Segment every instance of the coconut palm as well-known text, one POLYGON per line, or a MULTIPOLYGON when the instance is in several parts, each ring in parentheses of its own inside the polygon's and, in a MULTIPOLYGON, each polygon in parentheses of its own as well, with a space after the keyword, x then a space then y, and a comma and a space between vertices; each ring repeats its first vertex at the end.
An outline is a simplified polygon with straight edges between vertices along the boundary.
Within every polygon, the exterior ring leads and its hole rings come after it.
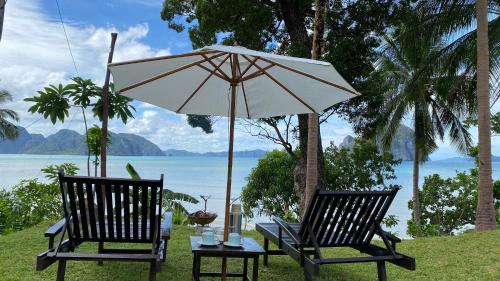
MULTIPOLYGON (((19 130, 17 126, 10 121, 18 122, 19 118, 16 112, 12 110, 8 109, 0 108, 0 141, 7 139, 13 140, 17 138, 19 134, 19 130)), ((12 101, 12 97, 10 93, 5 90, 0 90, 0 105, 12 101)))
MULTIPOLYGON (((443 140, 446 133, 454 146, 461 152, 466 153, 471 144, 471 137, 461 122, 462 116, 466 115, 474 105, 470 100, 471 95, 467 88, 458 87, 458 91, 453 82, 455 77, 441 73, 438 67, 431 69, 427 67, 427 61, 429 57, 433 57, 442 47, 441 42, 434 40, 428 40, 422 36, 421 40, 415 40, 418 44, 409 44, 401 39, 408 29, 408 25, 404 23, 398 27, 393 35, 385 37, 386 44, 377 63, 378 70, 386 79, 391 89, 386 95, 386 109, 381 115, 381 123, 378 131, 381 142, 387 149, 390 145, 397 129, 407 116, 412 118, 414 132, 413 185, 413 222, 418 228, 420 224, 419 179, 419 165, 428 158, 431 153, 437 149, 437 139, 443 140)), ((414 24, 421 19, 422 14, 418 12, 413 12, 405 17, 409 24, 414 24)))
POLYGON ((476 77, 477 86, 479 154, 479 186, 476 225, 476 230, 491 230, 496 228, 495 214, 493 203, 491 153, 490 110, 490 97, 495 103, 500 96, 500 85, 499 81, 500 73, 500 0, 433 0, 422 2, 429 14, 425 23, 425 27, 434 38, 445 37, 448 43, 433 61, 446 65, 450 73, 459 74, 457 78, 464 77, 476 77))

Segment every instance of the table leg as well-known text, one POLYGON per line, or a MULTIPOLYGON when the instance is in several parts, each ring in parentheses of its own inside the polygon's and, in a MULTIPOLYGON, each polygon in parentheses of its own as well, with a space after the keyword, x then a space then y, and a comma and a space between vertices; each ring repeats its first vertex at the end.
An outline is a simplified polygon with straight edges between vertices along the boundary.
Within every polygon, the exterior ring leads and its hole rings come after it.
POLYGON ((258 263, 259 257, 258 255, 254 257, 253 266, 253 270, 252 279, 253 281, 257 281, 258 279, 258 263))
POLYGON ((266 266, 268 266, 268 258, 269 244, 269 240, 266 238, 264 238, 264 249, 265 251, 263 259, 263 264, 266 266))
POLYGON ((223 257, 222 262, 221 277, 221 281, 225 281, 226 279, 227 263, 227 258, 225 257, 223 257))
POLYGON ((194 254, 193 265, 193 280, 195 281, 199 281, 200 279, 201 260, 201 256, 197 254, 194 254))
POLYGON ((242 280, 244 281, 248 280, 248 259, 246 256, 243 261, 243 276, 242 280))

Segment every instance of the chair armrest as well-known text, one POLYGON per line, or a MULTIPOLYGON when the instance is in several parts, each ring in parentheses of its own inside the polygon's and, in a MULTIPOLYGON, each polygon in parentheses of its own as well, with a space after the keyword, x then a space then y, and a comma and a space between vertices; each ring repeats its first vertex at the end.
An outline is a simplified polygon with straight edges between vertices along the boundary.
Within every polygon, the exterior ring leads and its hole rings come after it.
MULTIPOLYGON (((299 235, 298 234, 287 222, 282 219, 277 217, 273 217, 273 220, 278 226, 281 230, 288 234, 297 245, 302 245, 302 243, 299 235)), ((278 238, 281 240, 281 237, 278 238)))
POLYGON ((66 220, 67 219, 63 218, 46 230, 46 231, 44 235, 46 237, 54 237, 58 235, 62 230, 65 224, 66 220))
POLYGON ((395 243, 400 243, 402 240, 396 236, 389 232, 382 230, 380 230, 387 238, 388 239, 392 242, 395 243))
POLYGON ((163 238, 165 237, 170 238, 170 234, 172 225, 172 212, 168 212, 170 211, 164 213, 162 222, 161 223, 161 237, 163 238))

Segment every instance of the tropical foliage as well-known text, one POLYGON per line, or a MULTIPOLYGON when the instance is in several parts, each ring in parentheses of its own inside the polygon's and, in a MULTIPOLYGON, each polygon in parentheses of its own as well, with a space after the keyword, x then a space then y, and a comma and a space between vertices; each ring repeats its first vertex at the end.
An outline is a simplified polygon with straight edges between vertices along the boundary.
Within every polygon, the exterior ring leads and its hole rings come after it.
MULTIPOLYGON (((283 150, 274 150, 269 152, 259 160, 257 165, 250 173, 247 184, 242 190, 242 199, 244 214, 249 217, 253 217, 253 211, 261 215, 286 217, 290 220, 297 220, 300 214, 299 209, 299 200, 294 192, 293 171, 296 160, 283 150)), ((380 153, 373 141, 357 139, 351 151, 346 148, 339 148, 332 144, 324 151, 325 159, 325 169, 327 181, 324 188, 332 190, 377 190, 398 187, 389 183, 395 176, 393 167, 399 164, 400 160, 394 160, 389 152, 380 153)), ((394 216, 389 222, 394 222, 394 216)))
MULTIPOLYGON (((95 125, 87 130, 86 142, 90 152, 94 157, 93 163, 94 165, 94 173, 96 177, 97 175, 97 169, 99 165, 99 158, 101 154, 101 149, 102 131, 100 127, 96 125, 95 125)), ((106 143, 109 144, 110 142, 110 138, 109 134, 108 134, 106 143)))
POLYGON ((390 152, 380 152, 379 147, 371 140, 356 138, 352 149, 340 148, 331 143, 325 150, 326 172, 326 188, 332 190, 357 190, 362 191, 386 189, 398 187, 388 182, 396 178, 394 168, 394 166, 401 164, 401 160, 395 160, 390 152))
POLYGON ((57 173, 60 169, 68 175, 74 175, 79 170, 74 164, 68 163, 64 163, 60 165, 50 165, 41 170, 50 181, 49 183, 42 183, 36 179, 31 179, 23 180, 8 191, 4 190, 0 190, 0 234, 4 234, 30 227, 46 220, 54 220, 62 218, 61 199, 60 190, 57 179, 57 173))
MULTIPOLYGON (((186 221, 181 218, 177 218, 182 214, 185 216, 188 213, 186 208, 183 205, 183 203, 189 203, 196 204, 200 202, 197 199, 187 194, 175 192, 169 189, 164 189, 163 191, 162 206, 165 211, 173 211, 176 218, 173 220, 178 222, 182 222, 186 221)), ((140 176, 133 166, 127 162, 126 169, 132 179, 140 179, 140 176)))
MULTIPOLYGON (((471 146, 471 136, 461 121, 468 114, 473 114, 476 108, 474 97, 468 87, 455 87, 456 76, 447 72, 438 65, 432 68, 427 67, 434 57, 439 54, 443 46, 441 39, 427 38, 422 29, 420 35, 412 34, 419 39, 411 42, 411 47, 404 39, 408 32, 416 32, 414 25, 422 22, 425 18, 425 14, 417 9, 412 11, 408 11, 405 18, 393 33, 385 37, 386 44, 378 62, 378 71, 382 74, 390 88, 386 95, 385 108, 380 117, 379 127, 377 132, 384 147, 389 148, 395 133, 397 129, 407 116, 411 116, 415 134, 415 140, 413 190, 413 220, 415 224, 420 224, 419 184, 418 180, 419 170, 419 164, 427 159, 429 155, 437 149, 437 140, 443 141, 446 134, 458 151, 465 154, 471 146)), ((469 85, 470 81, 464 78, 463 85, 469 85)))
MULTIPOLYGON (((0 141, 7 139, 14 139, 18 137, 19 131, 18 127, 12 122, 18 122, 19 120, 18 114, 14 110, 4 108, 0 108, 0 141)), ((12 101, 12 97, 10 93, 5 90, 0 90, 0 106, 10 101, 12 101)))
MULTIPOLYGON (((65 85, 61 84, 57 86, 53 85, 49 85, 42 90, 38 91, 38 95, 24 99, 25 101, 34 103, 28 110, 28 112, 41 114, 45 119, 49 119, 54 124, 59 121, 62 124, 69 115, 69 111, 73 107, 81 109, 84 120, 86 140, 88 150, 87 167, 87 174, 90 175, 90 163, 91 149, 90 144, 94 142, 88 139, 88 127, 86 115, 86 109, 91 107, 94 116, 102 120, 102 89, 96 85, 89 79, 84 79, 80 77, 73 77, 71 83, 65 85)), ((121 119, 123 123, 127 122, 129 118, 133 118, 133 112, 136 109, 130 104, 132 99, 119 95, 113 91, 114 87, 110 86, 111 91, 109 94, 109 119, 117 118, 121 119)))
POLYGON ((257 166, 252 169, 248 178, 248 182, 242 191, 242 195, 243 211, 246 217, 253 217, 255 210, 258 215, 264 214, 268 216, 290 217, 297 218, 299 214, 297 205, 298 199, 294 191, 293 172, 295 161, 287 152, 280 150, 274 150, 265 154, 258 162, 257 166))

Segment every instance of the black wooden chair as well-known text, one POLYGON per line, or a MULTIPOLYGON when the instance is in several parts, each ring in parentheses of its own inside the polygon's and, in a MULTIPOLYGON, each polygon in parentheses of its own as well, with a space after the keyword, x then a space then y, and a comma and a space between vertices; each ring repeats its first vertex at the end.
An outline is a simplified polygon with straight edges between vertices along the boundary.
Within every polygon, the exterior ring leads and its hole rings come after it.
POLYGON ((381 222, 385 215, 398 190, 357 192, 345 191, 326 191, 317 189, 309 205, 302 223, 288 223, 279 218, 274 218, 275 223, 258 223, 255 228, 264 236, 264 265, 268 265, 268 255, 289 255, 303 266, 306 280, 311 280, 313 276, 319 276, 321 265, 349 263, 372 262, 377 262, 378 280, 386 280, 386 272, 385 263, 389 262, 410 270, 415 270, 415 262, 414 258, 396 252, 396 244, 402 240, 381 229, 381 222), (351 247, 366 255, 357 257, 341 258, 324 258, 320 249, 327 247, 351 247), (385 247, 381 247, 371 243, 375 233, 381 238, 385 247), (279 250, 269 250, 269 240, 278 245, 279 250))
POLYGON ((57 281, 64 280, 66 261, 70 260, 91 261, 97 261, 100 266, 103 261, 125 261, 150 262, 149 280, 155 280, 156 274, 161 268, 161 263, 165 261, 172 220, 171 212, 162 214, 163 174, 160 180, 140 180, 71 176, 65 176, 60 173, 59 178, 65 217, 47 230, 44 236, 49 238, 48 250, 37 257, 37 270, 43 270, 58 260, 57 281), (104 242, 123 243, 135 243, 150 244, 146 249, 121 249, 104 248, 104 242), (98 242, 98 253, 78 253, 73 251, 84 242, 98 242), (59 233, 60 238, 57 244, 53 242, 59 233))

